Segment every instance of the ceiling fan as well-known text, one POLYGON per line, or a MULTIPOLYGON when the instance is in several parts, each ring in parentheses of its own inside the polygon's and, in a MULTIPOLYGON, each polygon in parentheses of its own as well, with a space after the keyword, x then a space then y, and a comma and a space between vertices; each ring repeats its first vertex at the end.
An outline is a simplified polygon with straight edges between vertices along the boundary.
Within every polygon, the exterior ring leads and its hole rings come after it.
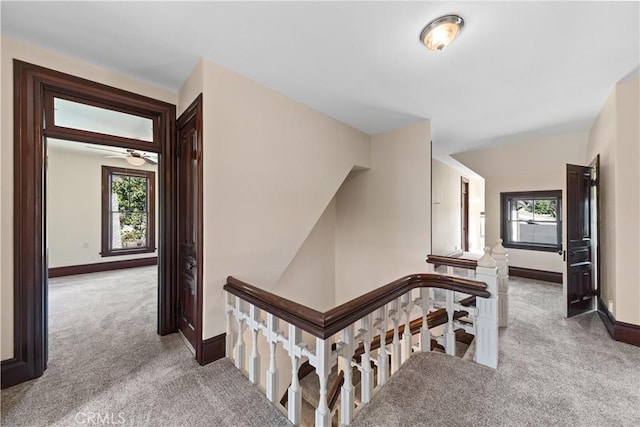
POLYGON ((97 147, 90 146, 86 145, 87 148, 116 153, 118 154, 113 155, 109 155, 105 157, 110 158, 122 158, 130 164, 134 166, 140 166, 146 163, 156 165, 157 161, 151 154, 144 152, 131 149, 126 149, 122 150, 97 147))

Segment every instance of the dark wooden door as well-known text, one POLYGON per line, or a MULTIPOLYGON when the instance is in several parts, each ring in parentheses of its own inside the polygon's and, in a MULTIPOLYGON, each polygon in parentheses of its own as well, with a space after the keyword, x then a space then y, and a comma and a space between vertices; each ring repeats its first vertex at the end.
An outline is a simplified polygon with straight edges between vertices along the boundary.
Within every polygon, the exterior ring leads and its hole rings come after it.
POLYGON ((202 174, 201 169, 201 145, 199 128, 200 124, 198 115, 190 114, 190 109, 178 119, 177 160, 177 175, 178 194, 177 198, 178 228, 178 328, 191 345, 194 351, 198 349, 201 341, 200 330, 201 309, 199 302, 201 291, 201 209, 202 204, 201 191, 202 174))
POLYGON ((572 165, 567 164, 567 170, 566 174, 567 180, 567 257, 567 313, 569 317, 594 309, 594 295, 595 297, 592 251, 593 234, 592 225, 591 187, 593 182, 591 167, 572 165))

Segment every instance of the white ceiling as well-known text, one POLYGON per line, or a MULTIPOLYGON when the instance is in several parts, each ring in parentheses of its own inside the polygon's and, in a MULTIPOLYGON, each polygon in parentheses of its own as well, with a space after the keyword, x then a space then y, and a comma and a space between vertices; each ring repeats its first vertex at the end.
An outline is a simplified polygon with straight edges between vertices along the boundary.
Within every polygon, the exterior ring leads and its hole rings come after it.
POLYGON ((207 58, 370 134, 402 126, 424 118, 431 118, 434 155, 439 156, 528 137, 588 130, 616 81, 637 75, 640 59, 639 2, 233 2, 1 2, 2 33, 177 91, 201 57, 207 58), (462 34, 447 50, 437 53, 426 50, 419 42, 419 33, 430 20, 451 12, 461 15, 466 22, 462 34))

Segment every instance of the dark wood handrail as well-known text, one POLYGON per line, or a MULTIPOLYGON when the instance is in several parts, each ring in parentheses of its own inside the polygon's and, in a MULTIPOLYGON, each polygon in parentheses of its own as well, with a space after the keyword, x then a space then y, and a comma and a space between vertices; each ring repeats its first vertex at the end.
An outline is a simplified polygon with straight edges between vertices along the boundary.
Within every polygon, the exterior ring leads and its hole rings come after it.
POLYGON ((477 266, 477 260, 451 257, 435 255, 427 255, 426 263, 433 264, 436 266, 441 265, 475 270, 477 266))
POLYGON ((363 317, 371 313, 393 300, 416 288, 431 287, 451 290, 468 294, 472 296, 487 298, 491 295, 486 289, 486 283, 473 280, 436 274, 416 274, 404 277, 351 300, 324 313, 258 288, 233 277, 229 276, 224 286, 224 290, 296 326, 318 338, 326 339, 363 317))
POLYGON ((334 408, 339 396, 340 396, 340 392, 341 388, 345 381, 344 376, 344 371, 340 370, 334 383, 330 389, 327 396, 328 398, 328 407, 331 412, 334 408))
MULTIPOLYGON (((301 364, 298 370, 298 380, 301 381, 310 374, 315 372, 315 367, 310 364, 308 360, 301 364)), ((287 387, 280 401, 280 405, 286 405, 288 401, 288 393, 289 387, 287 387)))

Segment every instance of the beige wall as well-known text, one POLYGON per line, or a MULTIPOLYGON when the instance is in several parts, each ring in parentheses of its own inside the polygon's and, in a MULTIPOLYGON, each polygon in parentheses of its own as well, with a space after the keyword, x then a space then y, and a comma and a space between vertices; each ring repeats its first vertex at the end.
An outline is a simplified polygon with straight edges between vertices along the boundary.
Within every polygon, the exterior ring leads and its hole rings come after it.
POLYGON ((327 311, 335 306, 335 241, 336 207, 335 200, 332 200, 327 207, 317 222, 278 282, 274 289, 274 293, 282 296, 320 311, 327 311))
POLYGON ((484 180, 466 177, 453 167, 434 159, 432 163, 432 213, 433 217, 432 236, 432 254, 445 255, 461 248, 461 177, 469 178, 469 251, 474 252, 481 251, 483 245, 480 231, 480 214, 484 209, 484 180))
POLYGON ((13 91, 13 58, 74 75, 175 104, 177 103, 177 94, 125 76, 21 42, 2 36, 1 45, 1 96, 0 112, 1 126, 0 163, 0 294, 1 320, 1 348, 0 355, 3 360, 13 357, 13 190, 13 99, 11 95, 13 91))
POLYGON ((599 186, 600 190, 601 222, 600 236, 601 270, 601 297, 614 313, 615 309, 614 304, 616 300, 616 231, 617 227, 616 218, 616 181, 615 166, 617 133, 616 116, 616 93, 614 89, 607 99, 590 131, 586 158, 590 161, 599 155, 600 169, 599 186))
POLYGON ((638 275, 638 266, 640 258, 640 246, 638 238, 640 234, 640 199, 636 197, 638 186, 640 182, 640 79, 636 79, 618 83, 616 87, 617 115, 618 130, 617 135, 616 191, 618 204, 616 224, 620 233, 617 240, 618 248, 616 252, 617 291, 616 308, 616 320, 640 325, 640 275, 638 275))
POLYGON ((368 167, 370 159, 369 136, 246 78, 208 61, 203 61, 195 70, 196 75, 184 89, 191 92, 180 96, 181 104, 189 103, 197 92, 201 73, 204 103, 204 215, 204 339, 225 331, 225 324, 222 288, 229 274, 272 291, 354 165, 368 167))
POLYGON ((336 304, 344 302, 407 274, 425 271, 425 257, 430 249, 431 196, 430 191, 430 121, 423 121, 410 126, 373 136, 371 142, 371 169, 353 172, 341 187, 336 197, 336 304))
MULTIPOLYGON (((177 113, 178 117, 184 112, 204 89, 204 61, 200 60, 196 65, 187 79, 182 85, 179 91, 178 96, 177 113)), ((204 99, 202 104, 205 104, 204 99)))
POLYGON ((638 191, 640 184, 640 78, 618 83, 609 96, 590 132, 588 151, 589 159, 600 154, 602 209, 601 213, 602 297, 617 321, 640 325, 640 272, 639 268, 640 250, 638 244, 640 240, 640 195, 638 191))
POLYGON ((481 223, 481 215, 485 210, 485 180, 481 178, 475 178, 470 180, 469 185, 469 225, 470 251, 475 252, 482 252, 484 246, 487 245, 493 247, 495 242, 487 242, 486 244, 481 223))
MULTIPOLYGON (((585 132, 563 135, 482 150, 455 154, 453 157, 477 173, 485 179, 486 242, 489 247, 500 237, 500 192, 551 190, 563 190, 564 196, 566 164, 585 164, 585 155, 588 136, 585 132)), ((521 267, 557 272, 564 272, 564 263, 561 256, 556 253, 525 250, 509 249, 510 265, 521 267)), ((565 201, 563 196, 563 206, 565 201)))
POLYGON ((432 241, 432 248, 431 253, 439 255, 446 255, 461 248, 461 190, 460 175, 458 171, 451 167, 441 162, 434 159, 432 162, 432 241))
MULTIPOLYGON (((157 166, 146 164, 140 167, 133 167, 121 159, 105 158, 106 157, 49 148, 47 176, 47 204, 49 267, 56 267, 107 262, 156 256, 158 252, 123 256, 101 257, 101 223, 102 219, 101 206, 102 165, 154 171, 157 179, 157 166)), ((156 246, 158 241, 157 230, 158 221, 156 219, 156 246)), ((156 213, 159 194, 156 194, 156 213)))

